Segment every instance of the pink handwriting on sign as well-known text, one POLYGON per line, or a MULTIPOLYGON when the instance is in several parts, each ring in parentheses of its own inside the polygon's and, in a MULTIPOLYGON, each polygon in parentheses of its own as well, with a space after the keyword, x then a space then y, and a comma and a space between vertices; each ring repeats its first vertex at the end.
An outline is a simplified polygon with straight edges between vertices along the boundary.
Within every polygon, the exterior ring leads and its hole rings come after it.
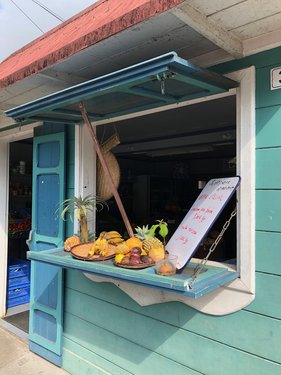
POLYGON ((194 220, 196 220, 200 222, 201 223, 205 221, 206 219, 207 218, 203 215, 200 215, 196 213, 195 214, 191 219, 194 220))
POLYGON ((234 193, 240 182, 240 177, 230 177, 228 178, 220 178, 209 181, 201 192, 196 200, 166 245, 166 249, 171 254, 178 256, 177 268, 181 269, 188 263, 217 218, 218 218, 229 200, 234 193))
POLYGON ((189 233, 196 235, 197 233, 197 231, 192 228, 188 228, 189 233))
POLYGON ((200 210, 201 212, 205 212, 207 214, 212 214, 213 213, 213 209, 209 208, 202 207, 200 210))
POLYGON ((200 208, 196 207, 191 208, 192 211, 200 211, 200 208))
POLYGON ((181 225, 181 229, 185 230, 192 234, 196 235, 197 233, 197 231, 196 230, 185 225, 181 225))
POLYGON ((181 236, 177 238, 177 240, 182 242, 182 244, 186 244, 188 242, 188 238, 183 235, 181 235, 181 236))

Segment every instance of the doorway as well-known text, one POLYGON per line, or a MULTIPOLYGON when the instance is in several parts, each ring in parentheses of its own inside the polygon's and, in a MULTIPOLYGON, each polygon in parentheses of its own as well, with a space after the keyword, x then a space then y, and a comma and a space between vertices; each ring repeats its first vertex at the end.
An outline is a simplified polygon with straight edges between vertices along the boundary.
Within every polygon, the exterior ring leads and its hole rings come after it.
POLYGON ((10 143, 9 152, 9 183, 8 228, 8 246, 7 269, 6 315, 4 320, 21 330, 28 333, 29 309, 30 281, 30 261, 27 260, 26 255, 28 248, 26 242, 28 238, 31 227, 32 199, 32 168, 33 140, 31 138, 10 143))

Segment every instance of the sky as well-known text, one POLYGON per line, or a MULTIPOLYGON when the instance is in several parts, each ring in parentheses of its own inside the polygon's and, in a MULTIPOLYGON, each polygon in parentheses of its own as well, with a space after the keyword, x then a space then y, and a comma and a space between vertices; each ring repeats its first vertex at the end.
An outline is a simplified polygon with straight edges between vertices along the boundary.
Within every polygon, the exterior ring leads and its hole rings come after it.
POLYGON ((12 53, 56 26, 74 15, 97 1, 98 0, 0 0, 0 62, 12 53))

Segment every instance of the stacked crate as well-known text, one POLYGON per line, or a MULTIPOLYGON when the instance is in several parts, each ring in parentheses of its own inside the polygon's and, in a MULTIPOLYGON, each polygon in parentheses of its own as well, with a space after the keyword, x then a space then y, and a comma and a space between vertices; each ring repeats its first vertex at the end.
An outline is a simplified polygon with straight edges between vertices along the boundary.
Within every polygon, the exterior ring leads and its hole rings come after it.
POLYGON ((30 262, 25 260, 15 259, 10 259, 8 269, 7 292, 7 308, 8 308, 26 303, 28 303, 30 298, 30 262))

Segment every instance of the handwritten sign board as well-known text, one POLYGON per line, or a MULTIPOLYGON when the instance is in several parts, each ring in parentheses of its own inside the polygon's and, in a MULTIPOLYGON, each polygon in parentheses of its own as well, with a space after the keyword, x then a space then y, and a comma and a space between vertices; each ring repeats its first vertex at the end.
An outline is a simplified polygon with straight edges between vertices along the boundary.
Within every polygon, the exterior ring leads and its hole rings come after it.
POLYGON ((179 269, 183 268, 189 261, 207 233, 210 229, 235 191, 238 186, 240 181, 240 177, 232 177, 228 178, 222 178, 210 180, 200 194, 192 206, 167 244, 166 248, 170 254, 177 255, 178 258, 177 267, 179 269))

